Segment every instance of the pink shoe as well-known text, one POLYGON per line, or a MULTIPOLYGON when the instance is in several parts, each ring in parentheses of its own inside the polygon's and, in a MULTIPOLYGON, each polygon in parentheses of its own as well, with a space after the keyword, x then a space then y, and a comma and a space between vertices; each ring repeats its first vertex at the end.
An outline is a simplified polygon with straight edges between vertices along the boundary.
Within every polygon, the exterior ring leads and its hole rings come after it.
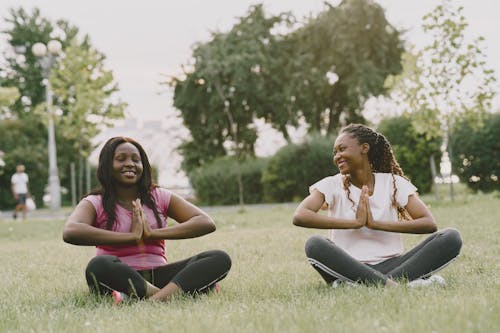
POLYGON ((112 291, 112 296, 114 301, 114 305, 117 306, 129 297, 125 294, 115 290, 112 291))
POLYGON ((220 292, 220 285, 217 283, 215 283, 214 289, 217 294, 221 293, 220 292))

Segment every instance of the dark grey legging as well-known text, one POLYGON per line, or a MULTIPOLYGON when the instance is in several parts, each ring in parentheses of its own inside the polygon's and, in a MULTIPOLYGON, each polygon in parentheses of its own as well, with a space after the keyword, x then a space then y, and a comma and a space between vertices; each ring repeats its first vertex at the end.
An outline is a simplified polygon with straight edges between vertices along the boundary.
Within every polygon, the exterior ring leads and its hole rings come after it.
POLYGON ((86 270, 86 279, 90 289, 93 292, 106 294, 113 290, 119 291, 124 293, 142 298, 146 297, 146 280, 158 288, 162 288, 170 282, 174 283, 178 286, 185 292, 191 294, 204 292, 213 288, 216 282, 222 280, 227 274, 231 266, 231 260, 228 254, 222 251, 216 250, 207 251, 186 259, 161 266, 153 269, 136 271, 131 267, 121 261, 118 257, 109 255, 102 255, 94 257, 89 263, 86 270))
POLYGON ((452 228, 439 231, 430 236, 414 248, 401 256, 394 257, 374 265, 364 264, 353 258, 330 240, 320 236, 313 236, 306 242, 305 249, 307 257, 312 266, 317 270, 326 282, 330 283, 338 279, 351 282, 360 282, 368 284, 379 283, 385 283, 388 278, 395 279, 404 278, 411 281, 420 278, 424 278, 445 267, 458 256, 461 248, 462 242, 459 232, 452 228))

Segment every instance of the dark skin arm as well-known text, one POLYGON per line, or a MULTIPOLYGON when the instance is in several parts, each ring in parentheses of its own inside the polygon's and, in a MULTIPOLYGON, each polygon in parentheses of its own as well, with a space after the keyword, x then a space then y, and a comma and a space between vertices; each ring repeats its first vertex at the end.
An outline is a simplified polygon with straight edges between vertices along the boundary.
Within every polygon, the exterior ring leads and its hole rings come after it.
POLYGON ((144 232, 143 239, 182 239, 198 237, 212 232, 216 230, 215 224, 210 216, 209 216, 199 208, 195 206, 176 194, 172 194, 169 207, 167 213, 167 215, 179 223, 175 225, 158 229, 151 229, 147 222, 139 200, 134 201, 134 212, 137 211, 142 220, 142 224, 144 228, 144 232))
POLYGON ((340 219, 326 216, 317 213, 324 203, 324 195, 320 192, 315 190, 300 203, 294 214, 293 221, 294 225, 308 228, 329 229, 357 229, 365 226, 371 229, 394 232, 420 234, 436 232, 437 228, 434 218, 430 211, 416 194, 410 195, 407 204, 405 208, 413 219, 409 221, 375 221, 372 216, 369 201, 368 186, 363 186, 356 214, 356 220, 340 219))
POLYGON ((438 230, 433 215, 417 194, 413 194, 408 197, 408 202, 405 208, 411 216, 412 220, 396 221, 378 221, 373 219, 368 198, 368 188, 364 185, 362 189, 362 194, 365 198, 364 203, 368 213, 367 217, 366 226, 371 229, 393 232, 419 234, 433 233, 438 230))
POLYGON ((96 212, 92 204, 86 200, 82 200, 68 218, 63 230, 63 240, 68 243, 76 245, 89 245, 93 246, 100 245, 120 245, 135 244, 141 240, 143 231, 142 222, 137 214, 133 214, 133 221, 130 233, 117 232, 94 227, 93 224, 96 218, 96 212))
POLYGON ((130 233, 117 232, 98 228, 93 226, 96 217, 96 213, 94 208, 90 202, 83 200, 79 203, 68 219, 63 231, 63 241, 76 245, 119 245, 136 244, 144 240, 159 239, 180 239, 198 237, 206 234, 215 231, 215 225, 212 219, 200 209, 173 193, 171 199, 167 215, 180 223, 176 225, 159 229, 151 229, 146 219, 140 203, 139 199, 133 202, 133 216, 131 229, 130 233))
POLYGON ((366 224, 367 214, 366 209, 366 205, 359 205, 356 214, 356 219, 346 219, 331 217, 317 213, 322 207, 325 201, 324 193, 323 194, 317 190, 313 190, 313 192, 301 202, 295 211, 293 218, 293 225, 309 228, 326 229, 356 229, 360 228, 366 224))

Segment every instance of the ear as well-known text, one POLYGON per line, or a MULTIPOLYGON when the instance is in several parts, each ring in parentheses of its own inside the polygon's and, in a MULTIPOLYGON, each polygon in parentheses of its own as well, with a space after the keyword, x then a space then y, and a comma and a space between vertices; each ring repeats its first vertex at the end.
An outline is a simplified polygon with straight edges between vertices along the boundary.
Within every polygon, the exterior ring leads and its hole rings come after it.
POLYGON ((370 145, 368 143, 364 143, 362 144, 361 145, 361 153, 364 154, 368 154, 368 153, 370 149, 370 145))

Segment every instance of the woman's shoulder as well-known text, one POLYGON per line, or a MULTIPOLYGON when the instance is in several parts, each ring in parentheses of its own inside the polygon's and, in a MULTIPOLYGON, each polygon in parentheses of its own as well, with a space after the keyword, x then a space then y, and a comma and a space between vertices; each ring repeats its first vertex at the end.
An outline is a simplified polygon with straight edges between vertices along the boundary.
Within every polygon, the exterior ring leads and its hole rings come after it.
POLYGON ((82 198, 84 199, 81 200, 86 200, 94 204, 100 204, 102 201, 102 195, 100 194, 89 194, 82 198))
POLYGON ((409 182, 409 180, 399 175, 390 173, 375 173, 376 177, 377 177, 380 179, 382 179, 388 181, 390 180, 391 182, 394 178, 396 181, 397 182, 409 182))
POLYGON ((167 210, 170 203, 170 200, 172 196, 172 192, 165 188, 159 187, 159 186, 152 189, 151 193, 154 198, 156 202, 156 204, 160 209, 161 211, 165 211, 167 210))
POLYGON ((311 194, 313 190, 317 190, 325 195, 327 199, 333 197, 342 187, 343 177, 340 173, 335 175, 326 177, 318 181, 309 187, 309 191, 311 194))
POLYGON ((151 192, 153 196, 170 196, 172 192, 165 188, 158 186, 157 186, 153 188, 151 192))
POLYGON ((390 173, 376 173, 377 181, 383 183, 392 188, 395 185, 397 189, 407 189, 416 190, 416 187, 412 184, 410 180, 405 177, 398 175, 390 173))
POLYGON ((335 175, 325 177, 319 180, 312 185, 313 186, 321 184, 324 184, 333 185, 337 183, 342 183, 343 179, 342 175, 340 173, 335 175))
POLYGON ((82 202, 85 201, 90 202, 98 214, 104 211, 104 208, 102 200, 102 195, 100 194, 89 194, 82 198, 82 202))

